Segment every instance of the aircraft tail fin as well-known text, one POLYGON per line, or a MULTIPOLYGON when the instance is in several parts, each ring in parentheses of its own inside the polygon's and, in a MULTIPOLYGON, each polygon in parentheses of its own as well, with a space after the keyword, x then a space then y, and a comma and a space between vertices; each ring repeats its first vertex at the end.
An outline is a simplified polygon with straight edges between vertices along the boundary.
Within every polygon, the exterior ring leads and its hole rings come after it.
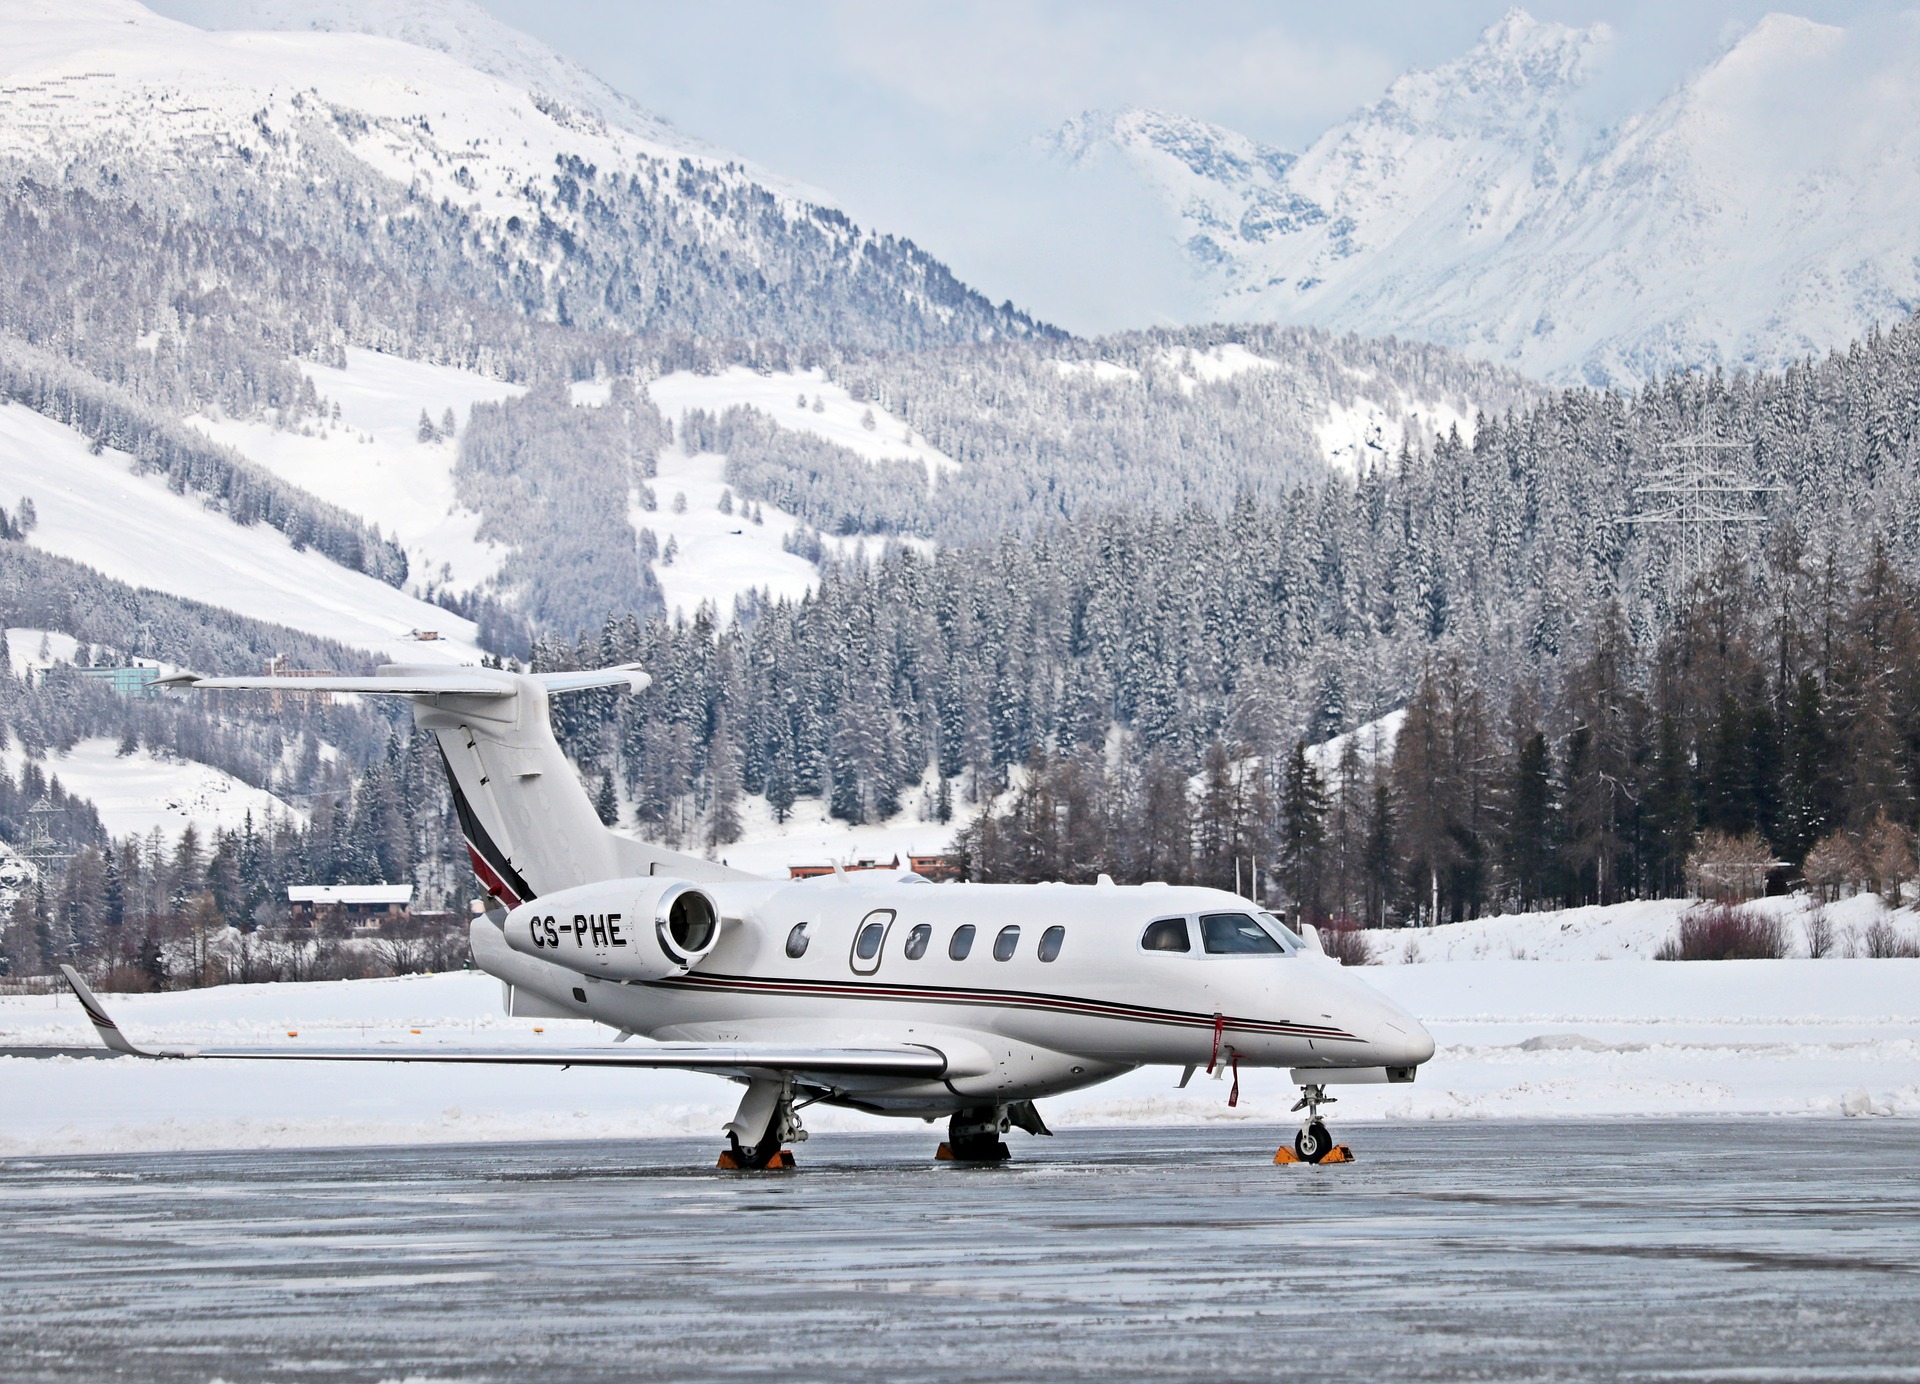
POLYGON ((650 678, 636 664, 579 672, 521 674, 482 668, 390 665, 369 676, 168 678, 162 685, 216 689, 399 695, 411 701, 416 724, 436 736, 475 873, 487 891, 508 908, 560 889, 602 880, 654 874, 708 882, 756 879, 753 874, 629 838, 605 828, 553 733, 548 714, 550 696, 598 688, 644 689, 650 678))

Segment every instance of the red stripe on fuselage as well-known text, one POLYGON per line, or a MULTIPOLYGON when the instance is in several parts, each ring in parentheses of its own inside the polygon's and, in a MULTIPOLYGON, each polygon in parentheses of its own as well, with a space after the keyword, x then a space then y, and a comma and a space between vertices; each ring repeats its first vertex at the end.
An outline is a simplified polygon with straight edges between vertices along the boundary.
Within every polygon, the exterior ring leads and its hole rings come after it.
MULTIPOLYGON (((759 994, 774 994, 1014 1008, 1070 1013, 1166 1026, 1213 1028, 1216 1016, 1033 992, 1006 992, 919 986, 892 986, 832 981, 786 981, 746 977, 690 974, 653 984, 674 988, 759 994)), ((1353 1035, 1337 1028, 1278 1021, 1226 1017, 1227 1030, 1304 1037, 1338 1041, 1361 1041, 1353 1035)))

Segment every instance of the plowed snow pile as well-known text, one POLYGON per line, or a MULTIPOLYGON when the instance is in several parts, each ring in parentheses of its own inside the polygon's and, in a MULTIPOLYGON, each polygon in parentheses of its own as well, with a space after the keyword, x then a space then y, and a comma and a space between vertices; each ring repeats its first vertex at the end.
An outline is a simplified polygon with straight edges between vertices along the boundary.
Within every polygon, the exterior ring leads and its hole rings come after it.
MULTIPOLYGON (((1440 1049, 1412 1086, 1340 1088, 1332 1122, 1409 1118, 1712 1114, 1822 1116, 1920 1115, 1920 960, 1837 957, 1702 963, 1657 962, 1642 954, 1668 934, 1683 905, 1666 903, 1499 919, 1418 933, 1388 933, 1403 958, 1410 939, 1428 954, 1460 958, 1376 966, 1362 974, 1428 1022, 1440 1049), (1562 959, 1514 959, 1550 955, 1576 934, 1586 954, 1562 959)), ((714 1134, 732 1111, 735 1087, 694 1074, 312 1064, 140 1062, 132 1059, 0 1059, 0 1156, 114 1150, 714 1134)), ((136 1040, 222 1042, 575 1045, 607 1043, 610 1032, 579 1022, 503 1017, 498 983, 477 972, 390 980, 228 988, 108 999, 117 1018, 136 1040)), ((1239 1106, 1227 1107, 1228 1086, 1197 1075, 1187 1091, 1175 1092, 1176 1070, 1154 1067, 1042 1106, 1056 1126, 1234 1120, 1288 1127, 1295 1092, 1283 1072, 1245 1071, 1239 1106)), ((0 996, 0 1046, 94 1044, 70 996, 0 996)), ((1844 946, 1854 947, 1874 904, 1863 899, 1831 909, 1844 946)), ((814 1106, 805 1117, 815 1131, 873 1126, 870 1118, 814 1106)), ((1909 938, 1916 921, 1904 911, 1890 919, 1909 938)), ((1780 900, 1767 905, 1792 916, 1802 905, 1780 900)))

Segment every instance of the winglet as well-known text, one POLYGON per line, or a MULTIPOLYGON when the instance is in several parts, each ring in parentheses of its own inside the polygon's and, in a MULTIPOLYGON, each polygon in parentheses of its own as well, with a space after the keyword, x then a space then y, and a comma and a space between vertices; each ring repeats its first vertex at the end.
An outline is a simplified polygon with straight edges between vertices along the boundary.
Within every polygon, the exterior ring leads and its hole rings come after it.
POLYGON ((73 990, 84 1012, 105 1045, 114 1052, 126 1055, 148 1056, 128 1041, 105 1011, 84 980, 70 965, 61 964, 60 969, 73 990))

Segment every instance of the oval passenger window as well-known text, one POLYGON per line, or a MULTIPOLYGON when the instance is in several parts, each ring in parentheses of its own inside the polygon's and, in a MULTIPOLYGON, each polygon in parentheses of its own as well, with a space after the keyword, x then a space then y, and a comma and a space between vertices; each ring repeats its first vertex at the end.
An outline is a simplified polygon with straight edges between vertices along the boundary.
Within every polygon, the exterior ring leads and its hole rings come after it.
POLYGON ((809 924, 803 921, 793 926, 786 940, 785 953, 789 959, 799 959, 806 953, 810 938, 807 931, 809 924))
POLYGON ((886 930, 885 924, 880 922, 866 924, 860 931, 856 945, 856 956, 862 960, 872 960, 878 952, 886 930))
POLYGON ((1061 925, 1049 926, 1043 933, 1037 951, 1038 959, 1042 962, 1052 962, 1058 957, 1064 938, 1064 929, 1061 925))
POLYGON ((968 924, 956 929, 950 941, 948 952, 950 959, 957 961, 967 959, 977 931, 974 925, 968 924))
POLYGON ((994 958, 998 961, 1008 961, 1014 954, 1021 931, 1019 925, 1008 925, 1001 930, 996 937, 993 950, 994 958))
POLYGON ((931 936, 931 926, 924 923, 913 927, 909 933, 904 946, 904 955, 907 960, 917 961, 924 956, 931 936))

